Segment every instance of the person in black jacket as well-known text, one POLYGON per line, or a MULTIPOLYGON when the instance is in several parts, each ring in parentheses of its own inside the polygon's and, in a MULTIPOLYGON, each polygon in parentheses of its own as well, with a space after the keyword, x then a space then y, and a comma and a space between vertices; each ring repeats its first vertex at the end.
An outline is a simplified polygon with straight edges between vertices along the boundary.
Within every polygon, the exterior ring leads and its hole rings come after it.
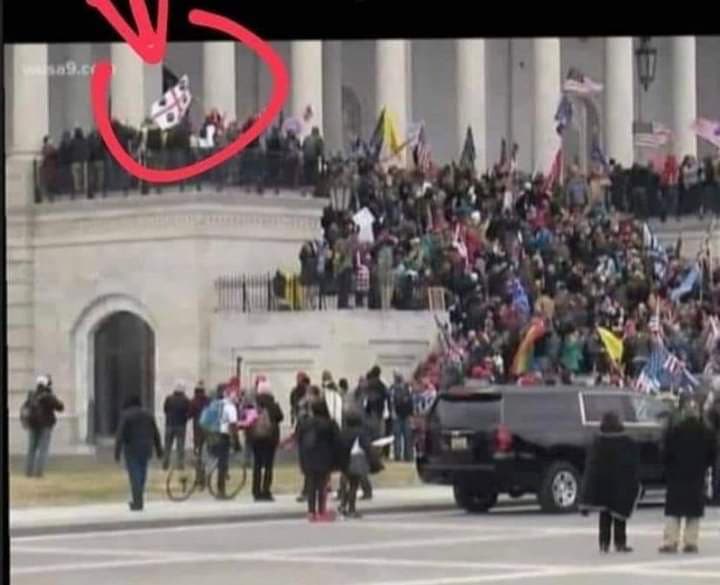
POLYGON ((699 415, 699 409, 694 400, 690 400, 683 407, 678 422, 670 425, 666 432, 663 450, 667 485, 665 508, 666 523, 663 544, 658 551, 662 553, 677 553, 682 519, 686 520, 683 537, 685 553, 698 553, 699 520, 704 514, 705 496, 704 489, 707 469, 714 463, 716 448, 715 441, 711 432, 703 423, 699 415))
POLYGON ((340 433, 337 424, 331 419, 325 400, 311 400, 310 407, 311 415, 298 421, 297 433, 301 470, 306 479, 308 500, 308 517, 311 522, 320 521, 333 521, 333 516, 327 512, 326 504, 327 498, 327 485, 331 472, 339 466, 338 455, 340 433))
POLYGON ((633 551, 627 546, 626 523, 632 514, 640 493, 639 474, 639 453, 637 445, 624 431, 623 425, 618 415, 612 411, 603 415, 600 428, 600 434, 596 438, 588 454, 583 482, 583 490, 580 501, 580 508, 584 515, 590 510, 600 511, 599 524, 599 544, 601 552, 608 553, 611 541, 611 532, 614 534, 615 551, 625 553, 633 551))
POLYGON ((255 501, 275 501, 271 491, 273 475, 274 460, 280 437, 280 424, 284 418, 282 410, 272 394, 268 381, 263 381, 258 384, 256 402, 258 417, 249 433, 250 443, 253 453, 253 468, 252 491, 255 501))
POLYGON ((371 427, 373 432, 373 440, 382 436, 385 430, 383 426, 384 420, 384 415, 388 406, 388 392, 387 388, 380 378, 381 374, 381 370, 379 366, 375 366, 367 373, 367 385, 365 405, 365 412, 367 416, 368 423, 371 427))
POLYGON ((360 514, 356 510, 357 491, 362 480, 371 472, 371 468, 376 469, 381 465, 372 448, 370 431, 363 423, 361 413, 354 408, 344 413, 343 426, 341 433, 341 467, 343 474, 343 484, 340 508, 341 513, 347 517, 359 518, 360 514))
POLYGON ((83 133, 82 128, 76 128, 70 145, 72 156, 72 168, 73 186, 72 195, 81 194, 86 185, 86 167, 89 156, 89 150, 88 143, 83 133))
POLYGON ((143 496, 146 482, 148 465, 154 446, 158 459, 162 458, 163 452, 159 432, 153 414, 142 408, 139 395, 131 395, 126 401, 117 432, 115 447, 115 459, 118 463, 123 453, 130 483, 132 500, 129 505, 131 511, 143 511, 144 503, 143 496))
POLYGON ((31 414, 28 427, 29 435, 28 453, 26 463, 26 477, 43 477, 47 462, 52 432, 57 421, 56 412, 64 411, 64 405, 53 392, 52 383, 49 376, 40 376, 37 380, 36 387, 29 398, 31 406, 31 414))
POLYGON ((190 417, 190 413, 191 403, 185 392, 185 386, 183 382, 177 381, 173 393, 167 397, 164 404, 165 422, 165 453, 163 463, 163 469, 168 470, 174 442, 177 446, 177 461, 179 469, 184 469, 184 457, 187 423, 190 417))

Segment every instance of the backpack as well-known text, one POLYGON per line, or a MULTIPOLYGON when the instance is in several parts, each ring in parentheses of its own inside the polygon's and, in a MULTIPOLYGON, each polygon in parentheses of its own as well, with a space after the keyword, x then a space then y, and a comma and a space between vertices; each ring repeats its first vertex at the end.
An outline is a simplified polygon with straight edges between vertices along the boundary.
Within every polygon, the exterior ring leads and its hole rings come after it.
POLYGON ((38 396, 36 391, 30 390, 20 409, 20 419, 23 429, 28 430, 39 425, 41 414, 41 408, 39 396, 38 396))
POLYGON ((205 407, 201 414, 199 422, 201 428, 207 432, 214 433, 219 433, 220 431, 221 421, 224 405, 222 400, 215 399, 209 405, 205 407))
POLYGON ((273 427, 269 412, 267 408, 258 408, 258 416, 252 428, 252 434, 254 439, 267 439, 272 435, 273 427))
POLYGON ((401 384, 394 387, 394 399, 395 411, 398 416, 404 418, 413 414, 414 406, 413 398, 407 384, 401 384))

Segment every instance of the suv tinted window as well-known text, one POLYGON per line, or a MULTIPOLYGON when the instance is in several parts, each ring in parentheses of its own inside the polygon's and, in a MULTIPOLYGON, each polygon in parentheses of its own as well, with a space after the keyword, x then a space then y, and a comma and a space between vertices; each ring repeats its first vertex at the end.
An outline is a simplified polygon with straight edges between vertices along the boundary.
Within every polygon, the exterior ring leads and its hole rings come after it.
POLYGON ((504 422, 512 428, 525 428, 544 427, 548 425, 555 427, 562 426, 576 426, 580 420, 578 398, 576 393, 540 393, 534 394, 530 392, 526 394, 515 394, 505 397, 506 405, 504 422))
POLYGON ((500 422, 501 414, 502 396, 495 394, 490 395, 476 394, 468 395, 440 395, 431 416, 431 424, 439 424, 442 428, 453 429, 468 429, 479 430, 494 426, 500 422))
POLYGON ((582 396, 586 423, 600 423, 603 415, 607 412, 613 411, 619 415, 622 421, 626 423, 637 422, 636 414, 629 396, 607 391, 609 392, 585 393, 582 396))
POLYGON ((666 422, 670 414, 670 408, 661 401, 648 396, 640 395, 630 397, 635 411, 636 419, 638 423, 649 423, 662 424, 666 422))

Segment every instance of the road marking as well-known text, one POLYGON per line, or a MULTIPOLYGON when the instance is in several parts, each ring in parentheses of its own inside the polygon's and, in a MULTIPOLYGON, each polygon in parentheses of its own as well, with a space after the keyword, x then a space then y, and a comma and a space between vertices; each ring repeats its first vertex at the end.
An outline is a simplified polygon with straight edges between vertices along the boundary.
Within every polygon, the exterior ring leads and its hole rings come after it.
MULTIPOLYGON (((235 521, 220 521, 212 523, 194 524, 197 519, 187 518, 187 524, 165 527, 145 528, 141 526, 111 531, 107 530, 99 531, 73 532, 66 532, 43 535, 21 536, 11 537, 11 542, 35 542, 49 540, 60 540, 64 542, 68 540, 94 539, 102 537, 131 536, 142 534, 155 534, 224 529, 261 527, 285 525, 307 525, 307 520, 303 518, 268 520, 246 521, 239 519, 235 521)), ((401 512, 399 513, 382 514, 382 518, 417 518, 418 512, 401 512)), ((423 518, 432 517, 455 517, 448 515, 448 511, 435 511, 423 513, 423 518)))
POLYGON ((86 548, 60 547, 34 546, 21 546, 11 546, 11 554, 17 553, 32 554, 47 554, 51 555, 58 554, 65 554, 75 556, 105 556, 128 557, 146 557, 151 558, 166 557, 179 557, 194 556, 200 559, 205 558, 197 553, 182 553, 175 551, 158 551, 118 549, 86 548))
POLYGON ((698 571, 694 570, 690 571, 667 569, 645 569, 643 570, 633 570, 632 574, 637 576, 658 577, 680 577, 683 579, 689 578, 700 579, 713 579, 716 583, 720 577, 720 571, 698 571))
POLYGON ((425 579, 404 580, 364 582, 354 582, 343 581, 341 585, 467 585, 471 585, 484 582, 494 582, 514 580, 534 578, 543 578, 564 576, 574 574, 571 572, 567 572, 559 570, 550 570, 546 571, 520 571, 512 573, 490 574, 483 574, 470 576, 456 577, 448 577, 425 579))
POLYGON ((372 557, 366 558, 358 557, 312 556, 301 556, 297 557, 276 555, 266 555, 263 560, 287 563, 300 563, 337 564, 381 566, 389 566, 417 568, 460 569, 468 569, 527 570, 544 571, 562 569, 566 568, 553 565, 542 565, 518 563, 504 563, 432 560, 372 557))

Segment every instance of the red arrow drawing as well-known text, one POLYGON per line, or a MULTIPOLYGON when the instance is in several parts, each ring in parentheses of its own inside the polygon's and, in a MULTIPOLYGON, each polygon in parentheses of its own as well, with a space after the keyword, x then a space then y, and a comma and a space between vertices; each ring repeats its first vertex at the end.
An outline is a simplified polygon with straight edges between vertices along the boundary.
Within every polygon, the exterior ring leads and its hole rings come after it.
MULTIPOLYGON (((205 172, 223 163, 240 152, 267 129, 282 109, 289 92, 289 74, 284 62, 272 46, 241 25, 227 18, 202 10, 194 9, 189 12, 189 21, 194 25, 222 32, 237 42, 241 42, 258 55, 268 68, 273 78, 273 87, 269 102, 252 126, 219 152, 192 164, 174 169, 152 169, 141 164, 130 156, 120 143, 113 130, 108 111, 109 91, 112 74, 112 64, 106 61, 95 64, 91 80, 91 103, 97 129, 108 149, 120 166, 133 175, 148 182, 161 183, 179 182, 205 172)), ((146 62, 160 63, 165 52, 167 27, 159 22, 158 33, 152 33, 152 43, 150 39, 149 16, 146 9, 139 6, 143 0, 132 0, 134 13, 141 33, 140 38, 132 32, 108 0, 88 0, 89 4, 96 6, 106 17, 111 24, 146 62)), ((160 18, 167 22, 167 0, 160 0, 160 18)))
POLYGON ((136 34, 122 17, 110 0, 86 0, 88 5, 97 9, 121 36, 134 50, 142 60, 149 64, 157 64, 163 62, 166 50, 168 19, 169 10, 168 5, 168 0, 158 0, 157 30, 153 28, 148 9, 144 0, 130 0, 131 9, 138 30, 136 34))

